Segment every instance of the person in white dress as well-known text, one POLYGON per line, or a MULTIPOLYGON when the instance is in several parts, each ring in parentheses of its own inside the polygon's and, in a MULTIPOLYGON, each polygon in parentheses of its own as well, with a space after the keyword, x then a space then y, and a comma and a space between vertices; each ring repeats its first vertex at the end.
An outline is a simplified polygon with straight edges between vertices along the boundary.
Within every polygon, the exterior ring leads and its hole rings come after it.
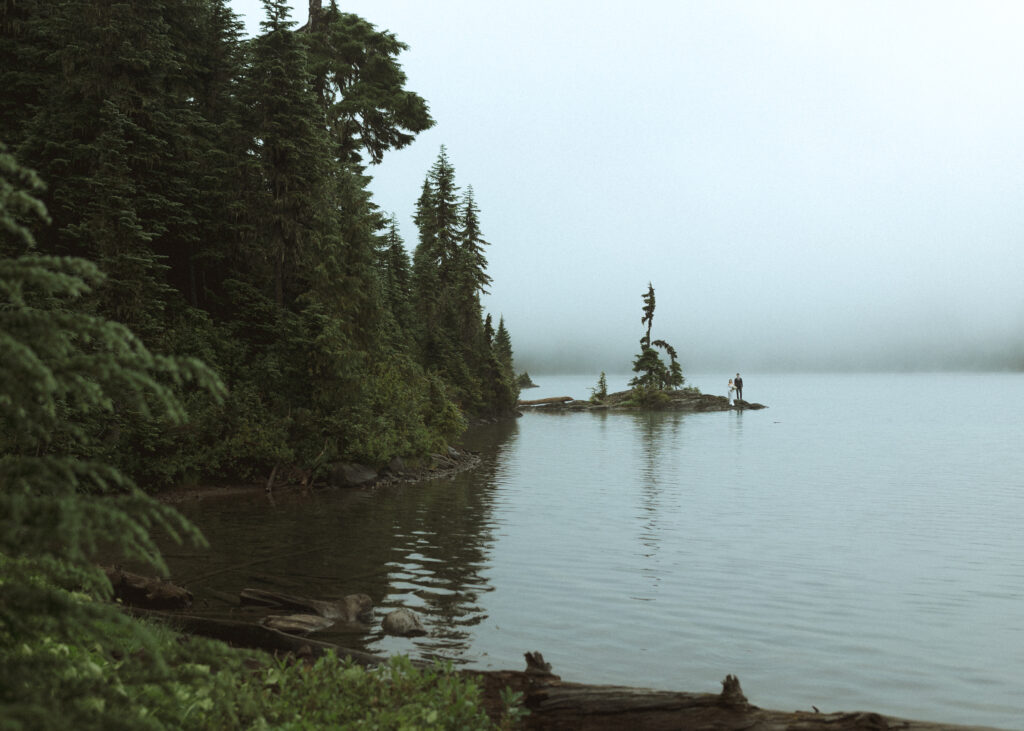
POLYGON ((728 384, 728 393, 727 397, 729 406, 733 405, 733 400, 735 392, 735 387, 733 381, 733 379, 729 379, 728 384))

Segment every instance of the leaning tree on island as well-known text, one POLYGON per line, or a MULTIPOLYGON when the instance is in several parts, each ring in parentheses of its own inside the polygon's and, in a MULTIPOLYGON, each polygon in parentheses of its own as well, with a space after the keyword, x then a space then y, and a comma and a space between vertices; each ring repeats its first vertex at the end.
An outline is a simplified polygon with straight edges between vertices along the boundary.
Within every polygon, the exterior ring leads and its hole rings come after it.
POLYGON ((647 293, 643 295, 644 307, 641 323, 646 325, 646 330, 640 341, 641 351, 635 358, 632 370, 638 374, 630 382, 630 387, 648 390, 674 389, 683 386, 684 380, 675 349, 664 340, 651 340, 651 333, 655 308, 655 290, 650 282, 647 293), (666 365, 655 348, 664 350, 671 361, 666 365))

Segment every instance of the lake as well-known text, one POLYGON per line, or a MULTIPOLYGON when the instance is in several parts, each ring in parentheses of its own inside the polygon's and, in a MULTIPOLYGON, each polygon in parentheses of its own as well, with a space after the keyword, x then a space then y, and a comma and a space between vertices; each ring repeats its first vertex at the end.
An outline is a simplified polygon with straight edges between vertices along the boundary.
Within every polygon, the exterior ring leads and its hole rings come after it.
MULTIPOLYGON (((744 374, 746 400, 768 405, 760 411, 689 414, 658 412, 527 413, 515 421, 481 427, 466 437, 466 446, 481 453, 482 465, 449 479, 278 499, 210 500, 182 506, 213 544, 209 553, 169 552, 174 578, 194 590, 202 605, 217 612, 219 595, 253 585, 328 599, 359 591, 372 595, 379 617, 399 605, 421 614, 430 634, 416 639, 384 637, 378 629, 327 639, 373 653, 452 658, 458 664, 485 669, 522 669, 524 651, 539 650, 565 680, 717 693, 726 674, 737 674, 751 703, 775 709, 869 710, 911 718, 1024 729, 1024 450, 1022 444, 1024 374, 744 374)), ((597 376, 533 376, 541 387, 522 392, 525 399, 565 395, 587 398, 597 376)), ((706 393, 725 394, 726 374, 688 378, 706 393)), ((623 389, 627 376, 609 376, 609 390, 623 389)))

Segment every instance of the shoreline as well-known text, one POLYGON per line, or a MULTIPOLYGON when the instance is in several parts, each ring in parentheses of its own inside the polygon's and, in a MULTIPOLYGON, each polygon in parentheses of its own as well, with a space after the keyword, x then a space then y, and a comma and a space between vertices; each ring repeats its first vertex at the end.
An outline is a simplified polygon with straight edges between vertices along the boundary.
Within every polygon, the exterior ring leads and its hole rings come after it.
POLYGON ((156 493, 152 496, 161 503, 172 505, 209 499, 248 498, 263 495, 270 499, 303 495, 328 490, 373 489, 395 484, 414 483, 435 479, 441 479, 478 466, 481 460, 478 453, 468 450, 449 447, 447 455, 433 454, 424 459, 429 460, 427 464, 409 466, 400 458, 393 459, 389 465, 379 471, 372 468, 354 463, 343 463, 338 465, 326 479, 312 484, 292 480, 275 483, 270 490, 265 483, 232 484, 203 486, 179 486, 156 493))

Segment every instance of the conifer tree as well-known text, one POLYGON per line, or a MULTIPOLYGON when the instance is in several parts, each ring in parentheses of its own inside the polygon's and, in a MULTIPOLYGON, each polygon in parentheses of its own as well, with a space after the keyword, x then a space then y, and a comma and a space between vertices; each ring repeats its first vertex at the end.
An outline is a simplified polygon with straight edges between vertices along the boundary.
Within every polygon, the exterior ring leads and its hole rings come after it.
POLYGON ((417 205, 416 220, 420 236, 413 260, 413 298, 418 319, 418 339, 424 367, 438 372, 449 386, 462 407, 468 414, 505 413, 514 407, 517 387, 511 373, 511 351, 509 343, 508 369, 500 363, 492 343, 492 327, 484 317, 481 298, 492 280, 486 271, 485 241, 481 230, 480 215, 472 188, 460 199, 455 181, 455 171, 448 157, 446 148, 442 146, 437 159, 429 172, 417 205))
POLYGON ((641 323, 646 325, 646 330, 640 341, 641 351, 634 360, 633 371, 639 374, 630 380, 630 386, 644 390, 657 390, 682 387, 684 380, 680 366, 677 360, 677 354, 673 347, 663 340, 651 341, 651 332, 656 304, 654 287, 649 283, 648 291, 643 296, 644 305, 641 323), (654 347, 664 349, 670 357, 670 365, 666 367, 654 347))
POLYGON ((426 101, 417 94, 404 88, 406 77, 396 57, 409 47, 389 32, 377 30, 374 25, 354 14, 340 12, 336 0, 332 0, 325 10, 319 2, 311 3, 310 22, 305 28, 310 38, 310 71, 314 90, 322 106, 323 114, 331 134, 335 158, 341 162, 360 164, 365 153, 370 163, 379 163, 387 150, 404 148, 412 142, 416 134, 433 126, 426 101))
POLYGON ((0 138, 13 150, 19 148, 26 134, 26 127, 46 97, 51 77, 60 72, 54 53, 57 49, 50 34, 46 33, 55 4, 47 0, 3 0, 0 4, 0 104, 0 138))
POLYGON ((396 328, 407 334, 412 328, 411 291, 411 263, 398 230, 397 221, 393 213, 388 220, 387 228, 380 245, 378 264, 382 277, 382 287, 386 305, 394 320, 396 328))
POLYGON ((169 268, 168 279, 190 306, 216 312, 224 279, 229 276, 232 257, 237 251, 246 215, 245 181, 251 174, 250 140, 244 134, 238 88, 243 68, 242 22, 223 0, 204 0, 194 4, 195 12, 176 14, 171 18, 171 28, 176 47, 184 48, 189 65, 180 78, 181 94, 191 99, 196 114, 191 118, 188 136, 176 141, 175 154, 189 165, 189 185, 179 187, 184 208, 192 214, 182 225, 172 226, 168 236, 158 241, 159 251, 167 256, 169 268))
POLYGON ((314 97, 307 85, 308 70, 304 45, 299 37, 289 30, 296 24, 289 19, 290 10, 285 0, 262 0, 267 16, 260 26, 264 33, 253 41, 250 66, 241 91, 245 105, 251 112, 250 130, 261 175, 253 202, 262 214, 256 233, 256 252, 266 265, 274 300, 278 307, 291 306, 304 287, 300 280, 303 267, 310 266, 310 240, 320 232, 311 230, 311 223, 319 212, 333 203, 326 194, 328 152, 320 114, 314 97))
MULTIPOLYGON (((106 643, 114 636, 134 635, 154 653, 156 646, 149 631, 110 604, 86 600, 111 596, 110 584, 96 564, 98 546, 166 572, 151 531, 160 530, 175 538, 200 539, 198 532, 174 510, 144 495, 126 473, 95 459, 98 419, 130 404, 143 413, 180 420, 184 413, 169 384, 191 376, 220 396, 222 388, 200 363, 153 356, 124 325, 90 315, 70 305, 103 278, 96 266, 84 260, 41 256, 0 258, 0 569, 0 715, 8 726, 33 728, 107 726, 126 695, 72 666, 73 658, 53 648, 106 643), (90 705, 81 704, 83 695, 94 699, 90 705)), ((35 196, 41 185, 0 147, 0 237, 7 251, 12 237, 30 246, 33 240, 26 218, 45 218, 45 209, 35 196)))
POLYGON ((38 34, 43 45, 53 46, 54 73, 48 74, 38 109, 26 126, 20 152, 51 185, 47 201, 55 225, 39 237, 42 252, 79 255, 99 263, 107 275, 107 284, 95 294, 100 312, 126 323, 148 339, 163 333, 164 309, 172 293, 166 282, 167 254, 198 235, 188 202, 195 200, 195 159, 185 152, 200 121, 194 106, 187 50, 180 44, 198 4, 156 0, 146 3, 118 3, 107 0, 64 0, 51 6, 38 34))
POLYGON ((417 208, 416 219, 420 240, 413 258, 414 301, 421 320, 419 333, 421 356, 425 367, 446 373, 446 380, 464 391, 469 385, 469 375, 464 368, 458 342, 458 318, 454 296, 459 262, 460 229, 458 189, 455 183, 455 171, 448 158, 446 148, 442 145, 437 159, 428 173, 417 208))
POLYGON ((509 380, 514 380, 513 353, 510 336, 504 322, 503 315, 499 319, 499 325, 494 337, 493 349, 504 374, 509 380))
POLYGON ((489 244, 483 238, 480 226, 479 209, 476 203, 473 188, 470 184, 466 189, 462 204, 461 242, 459 247, 461 268, 460 277, 464 281, 460 286, 474 297, 489 293, 487 289, 492 280, 487 273, 487 261, 483 248, 489 244))

